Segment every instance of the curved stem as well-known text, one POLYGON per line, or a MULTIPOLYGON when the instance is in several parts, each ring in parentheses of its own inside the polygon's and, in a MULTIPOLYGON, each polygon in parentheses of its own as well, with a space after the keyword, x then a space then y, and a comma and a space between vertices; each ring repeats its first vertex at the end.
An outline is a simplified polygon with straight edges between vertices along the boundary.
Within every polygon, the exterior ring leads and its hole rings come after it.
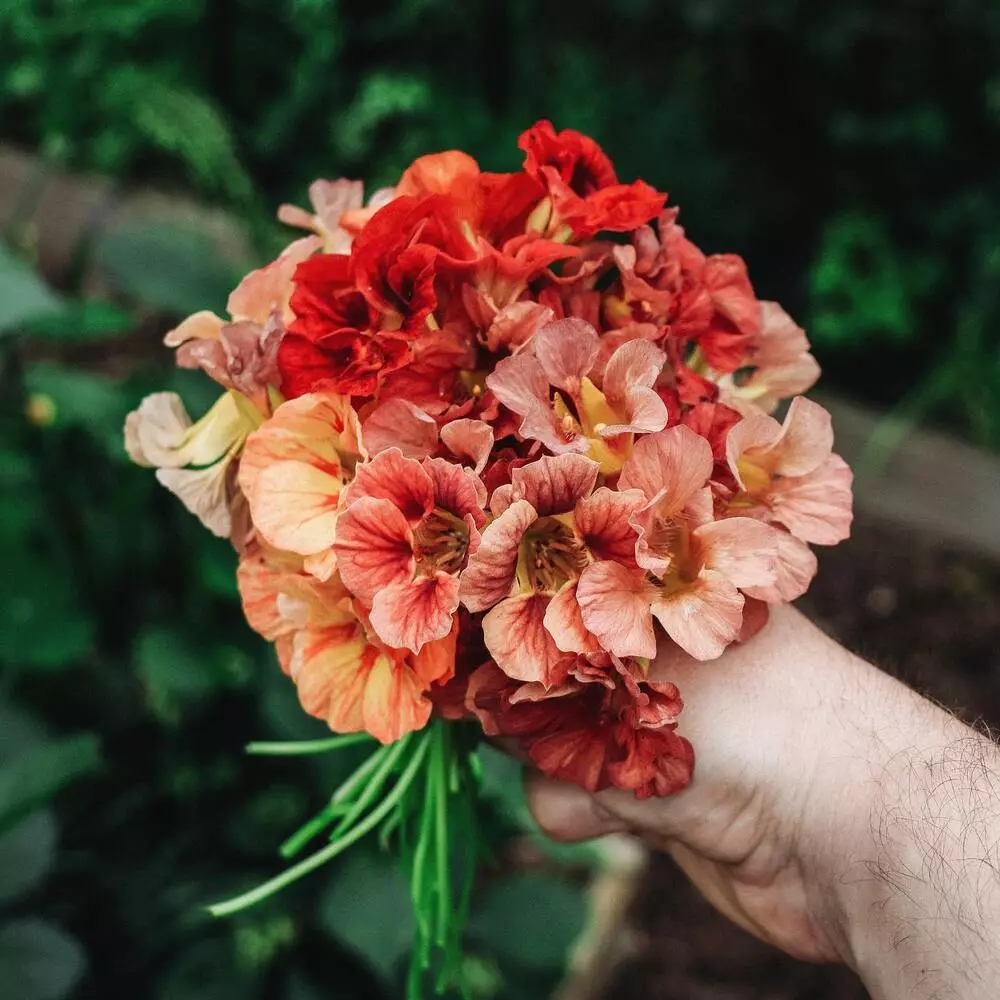
POLYGON ((429 742, 423 739, 391 792, 376 809, 345 834, 308 858, 244 894, 207 907, 212 916, 226 916, 247 908, 269 897, 335 857, 373 829, 400 801, 415 777, 427 753, 429 742))
POLYGON ((291 756, 317 754, 365 742, 372 742, 372 737, 366 733, 340 735, 324 739, 281 742, 254 742, 247 745, 244 752, 252 755, 273 756, 291 756))

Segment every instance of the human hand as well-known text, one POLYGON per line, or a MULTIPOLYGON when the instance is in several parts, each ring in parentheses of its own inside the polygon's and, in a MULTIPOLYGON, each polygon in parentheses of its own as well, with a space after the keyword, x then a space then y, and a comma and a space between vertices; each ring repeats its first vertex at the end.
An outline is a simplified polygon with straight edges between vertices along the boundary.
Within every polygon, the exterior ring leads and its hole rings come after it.
POLYGON ((779 608, 759 636, 710 663, 696 662, 675 649, 662 652, 653 667, 654 676, 677 683, 686 701, 680 731, 694 743, 698 757, 692 785, 674 797, 642 800, 615 788, 592 795, 577 787, 532 774, 528 781, 528 801, 541 827, 557 839, 576 840, 626 830, 669 852, 706 897, 737 924, 796 957, 812 961, 845 961, 858 971, 876 998, 912 997, 960 984, 962 998, 994 996, 1000 968, 1000 913, 999 857, 1000 807, 990 793, 992 777, 1000 777, 1000 759, 993 744, 895 680, 841 648, 792 608, 779 608), (985 845, 979 858, 968 858, 963 845, 971 828, 985 845), (971 922, 961 914, 974 905, 978 916, 971 922))

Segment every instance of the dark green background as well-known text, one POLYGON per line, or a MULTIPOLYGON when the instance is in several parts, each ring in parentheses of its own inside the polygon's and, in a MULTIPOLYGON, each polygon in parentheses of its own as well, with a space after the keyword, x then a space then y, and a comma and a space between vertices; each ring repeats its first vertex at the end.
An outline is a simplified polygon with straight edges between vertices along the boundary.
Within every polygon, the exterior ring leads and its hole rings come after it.
MULTIPOLYGON (((280 245, 271 217, 278 201, 303 202, 310 179, 344 174, 386 184, 417 154, 458 145, 491 170, 515 167, 517 133, 542 115, 598 137, 627 180, 638 175, 669 191, 691 236, 706 250, 743 253, 761 298, 778 298, 808 329, 831 386, 912 419, 941 423, 991 448, 1000 445, 1000 9, 992 1, 726 0, 579 0, 343 0, 6 0, 0 7, 0 138, 65 168, 110 174, 124 187, 149 185, 185 192, 246 218, 260 257, 280 245)), ((59 276, 56 291, 34 277, 31 227, 4 232, 0 268, 0 983, 21 982, 17 1000, 136 997, 166 1000, 393 996, 408 938, 398 880, 385 860, 364 851, 281 900, 227 925, 208 922, 198 905, 274 870, 274 845, 320 801, 344 764, 245 761, 238 750, 248 739, 316 734, 266 650, 241 621, 232 580, 232 556, 120 451, 120 421, 147 390, 178 387, 196 410, 211 400, 212 386, 174 374, 156 339, 185 310, 220 306, 234 277, 190 233, 142 232, 96 248, 117 279, 111 302, 83 296, 79 268, 59 276)), ((481 996, 546 996, 580 915, 576 858, 542 852, 541 876, 487 874, 470 944, 481 996)), ((490 781, 506 832, 525 822, 512 767, 494 758, 490 781)))

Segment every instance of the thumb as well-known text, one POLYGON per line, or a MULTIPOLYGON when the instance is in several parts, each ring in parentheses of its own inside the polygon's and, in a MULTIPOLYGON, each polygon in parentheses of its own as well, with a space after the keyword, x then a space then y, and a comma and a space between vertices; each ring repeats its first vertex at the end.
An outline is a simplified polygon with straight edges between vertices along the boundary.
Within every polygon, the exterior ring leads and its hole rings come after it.
POLYGON ((537 772, 529 772, 525 779, 525 788, 528 805, 536 821, 543 832, 554 840, 572 842, 627 830, 628 823, 606 808, 584 789, 572 783, 549 778, 537 772))

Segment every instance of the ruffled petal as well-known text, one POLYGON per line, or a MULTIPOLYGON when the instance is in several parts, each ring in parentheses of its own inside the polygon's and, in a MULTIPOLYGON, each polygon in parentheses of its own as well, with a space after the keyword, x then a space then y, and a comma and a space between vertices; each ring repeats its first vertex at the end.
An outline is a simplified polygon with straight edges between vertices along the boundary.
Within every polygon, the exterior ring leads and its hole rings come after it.
POLYGON ((482 622, 484 640, 487 648, 501 670, 510 677, 521 681, 542 683, 546 688, 556 687, 566 679, 575 657, 559 649, 544 624, 545 612, 551 599, 547 595, 527 594, 505 599, 485 615, 482 622))
POLYGON ((566 318, 549 323, 536 332, 532 341, 532 349, 545 375, 547 383, 574 395, 579 391, 582 380, 594 365, 599 349, 599 338, 597 332, 589 323, 577 318, 566 318))
POLYGON ((522 499, 512 504, 484 529, 479 546, 470 556, 468 565, 461 577, 460 597, 463 604, 472 612, 484 611, 510 595, 513 588, 520 543, 527 528, 536 521, 538 516, 532 505, 522 499))
POLYGON ((710 444, 683 424, 640 438, 635 444, 632 455, 623 467, 618 485, 621 490, 640 489, 648 500, 658 497, 657 509, 663 517, 679 513, 706 484, 713 471, 714 461, 710 444))
POLYGON ((477 474, 481 474, 485 467, 494 444, 494 429, 485 421, 465 418, 461 418, 450 422, 442 427, 440 433, 441 440, 453 455, 470 463, 477 474))
POLYGON ((558 649, 590 657, 601 657, 603 651, 596 637, 586 627, 583 622, 582 613, 577 597, 577 580, 566 583, 550 601, 544 614, 544 624, 558 649))
POLYGON ((232 526, 229 497, 230 467, 232 459, 228 457, 206 468, 194 469, 160 468, 156 473, 157 480, 180 499, 186 508, 200 520, 202 524, 218 537, 229 538, 232 526))
POLYGON ((778 539, 776 530, 758 520, 744 517, 733 517, 699 526, 693 533, 693 537, 701 552, 704 565, 721 573, 737 588, 766 587, 774 584, 777 578, 778 539))
POLYGON ((498 487, 491 498, 491 508, 495 514, 501 514, 512 504, 525 499, 537 512, 539 517, 571 512, 579 501, 590 494, 594 487, 600 468, 598 463, 581 455, 544 456, 512 471, 510 485, 498 487))
POLYGON ((338 519, 334 547, 340 576, 348 589, 370 605, 380 590, 394 584, 408 583, 413 577, 414 563, 412 528, 400 510, 387 498, 362 497, 350 504, 338 519))
POLYGON ((831 455, 821 467, 807 476, 775 480, 769 499, 774 518, 786 526, 795 535, 803 541, 823 545, 833 545, 849 537, 852 518, 852 471, 844 460, 836 455, 831 455))
POLYGON ((392 647, 418 653, 427 643, 444 638, 451 631, 454 614, 458 606, 459 583, 457 577, 439 571, 434 576, 396 582, 381 588, 374 595, 370 619, 373 628, 381 640, 392 647))
POLYGON ((602 647, 610 653, 622 657, 632 656, 650 658, 656 654, 656 644, 649 604, 657 592, 647 581, 644 573, 611 561, 601 561, 588 566, 581 575, 577 588, 577 596, 584 626, 597 637, 602 647))
POLYGON ((367 497, 389 500, 411 524, 417 523, 434 508, 434 484, 421 463, 414 459, 406 458, 398 448, 391 448, 378 454, 370 461, 357 466, 354 479, 346 490, 345 499, 348 504, 367 497))
POLYGON ((438 428, 434 419, 410 401, 400 398, 393 398, 379 405, 363 423, 363 439, 369 454, 374 456, 395 446, 406 458, 420 459, 433 454, 438 442, 438 428))
POLYGON ((694 582, 669 594, 659 593, 652 601, 651 610, 669 636, 683 649, 697 660, 709 660, 718 657, 740 634, 744 599, 735 586, 720 573, 705 569, 694 582))
POLYGON ((627 565, 634 564, 637 538, 637 532, 629 521, 644 504, 643 494, 638 490, 615 491, 603 486, 592 494, 582 499, 577 503, 573 513, 575 529, 592 555, 599 560, 609 559, 627 565))

